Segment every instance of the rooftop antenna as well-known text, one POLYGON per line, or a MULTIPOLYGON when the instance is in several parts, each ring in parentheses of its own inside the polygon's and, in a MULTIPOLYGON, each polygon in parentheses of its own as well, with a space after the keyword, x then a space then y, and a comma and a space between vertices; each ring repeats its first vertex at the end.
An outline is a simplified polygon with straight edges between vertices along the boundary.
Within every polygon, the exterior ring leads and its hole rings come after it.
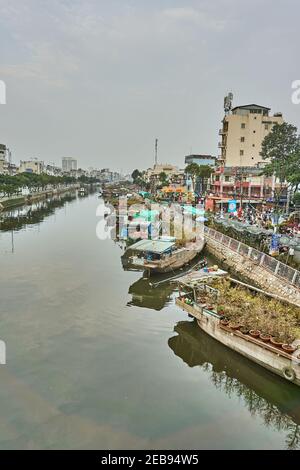
POLYGON ((224 110, 226 115, 228 115, 230 112, 232 108, 233 95, 230 91, 224 99, 224 110))
POLYGON ((156 137, 155 142, 155 165, 157 165, 158 161, 158 140, 156 137))

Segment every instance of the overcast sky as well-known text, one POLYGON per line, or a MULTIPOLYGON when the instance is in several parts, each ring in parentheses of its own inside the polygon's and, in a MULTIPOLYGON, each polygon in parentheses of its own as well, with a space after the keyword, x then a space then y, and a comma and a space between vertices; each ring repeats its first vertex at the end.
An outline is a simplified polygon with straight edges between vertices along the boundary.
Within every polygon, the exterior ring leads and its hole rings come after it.
POLYGON ((255 103, 271 107, 273 112, 282 111, 287 120, 300 127, 300 107, 291 103, 291 82, 300 78, 299 33, 300 2, 296 0, 190 0, 184 1, 166 0, 0 0, 0 79, 7 83, 7 105, 0 105, 0 142, 5 143, 12 149, 15 162, 32 157, 38 157, 44 161, 60 163, 62 156, 75 156, 81 167, 110 167, 116 170, 129 170, 148 167, 153 164, 155 136, 159 139, 159 160, 184 166, 184 155, 192 153, 218 153, 218 131, 223 114, 223 97, 230 90, 234 95, 234 105, 255 103))

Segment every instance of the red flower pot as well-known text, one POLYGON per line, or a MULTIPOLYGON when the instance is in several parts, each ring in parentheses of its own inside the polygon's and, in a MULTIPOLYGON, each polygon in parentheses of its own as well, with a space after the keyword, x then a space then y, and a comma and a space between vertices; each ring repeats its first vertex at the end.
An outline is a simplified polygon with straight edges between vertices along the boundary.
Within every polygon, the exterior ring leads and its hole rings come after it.
POLYGON ((271 337, 270 340, 271 344, 279 348, 280 348, 284 345, 283 344, 280 340, 275 339, 277 338, 271 337))
POLYGON ((259 337, 261 333, 259 330, 250 330, 249 334, 250 334, 251 337, 255 338, 259 338, 259 337))
POLYGON ((264 342, 266 343, 270 341, 271 336, 268 334, 262 334, 264 333, 260 334, 259 338, 264 342))
POLYGON ((282 349, 286 352, 290 354, 294 353, 296 350, 296 348, 291 345, 287 344, 283 344, 282 347, 282 349))

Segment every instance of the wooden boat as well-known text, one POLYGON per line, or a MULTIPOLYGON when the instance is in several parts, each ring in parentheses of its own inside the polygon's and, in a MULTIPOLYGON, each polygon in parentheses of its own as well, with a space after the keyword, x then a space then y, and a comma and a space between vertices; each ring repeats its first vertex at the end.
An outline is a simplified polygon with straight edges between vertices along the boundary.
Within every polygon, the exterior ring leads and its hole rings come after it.
POLYGON ((141 240, 129 247, 123 256, 126 259, 127 269, 130 269, 146 271, 150 274, 155 273, 167 273, 181 268, 191 262, 203 249, 205 244, 204 239, 188 243, 183 247, 177 248, 174 238, 172 241, 170 238, 163 239, 161 238, 156 240, 141 240))
POLYGON ((264 343, 261 339, 257 339, 243 333, 237 329, 231 328, 222 324, 222 315, 206 304, 202 304, 198 301, 199 297, 199 289, 207 288, 216 291, 217 296, 217 291, 206 284, 204 274, 200 280, 190 279, 186 276, 178 281, 179 291, 179 296, 176 300, 176 304, 190 315, 196 319, 199 327, 210 336, 224 345, 272 372, 299 386, 300 384, 300 353, 299 348, 294 354, 290 354, 281 349, 276 347, 270 343, 264 343))

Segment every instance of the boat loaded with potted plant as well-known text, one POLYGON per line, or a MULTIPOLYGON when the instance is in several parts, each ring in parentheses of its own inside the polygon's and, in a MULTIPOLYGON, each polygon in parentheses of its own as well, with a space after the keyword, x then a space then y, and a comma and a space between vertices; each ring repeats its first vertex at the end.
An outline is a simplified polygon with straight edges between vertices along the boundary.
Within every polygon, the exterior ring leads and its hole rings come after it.
POLYGON ((267 295, 255 292, 240 286, 232 285, 231 280, 227 278, 211 278, 196 284, 183 277, 178 283, 179 287, 179 297, 175 300, 178 305, 196 318, 200 327, 214 338, 252 360, 290 381, 300 386, 300 346, 300 309, 292 304, 272 298, 267 295))

